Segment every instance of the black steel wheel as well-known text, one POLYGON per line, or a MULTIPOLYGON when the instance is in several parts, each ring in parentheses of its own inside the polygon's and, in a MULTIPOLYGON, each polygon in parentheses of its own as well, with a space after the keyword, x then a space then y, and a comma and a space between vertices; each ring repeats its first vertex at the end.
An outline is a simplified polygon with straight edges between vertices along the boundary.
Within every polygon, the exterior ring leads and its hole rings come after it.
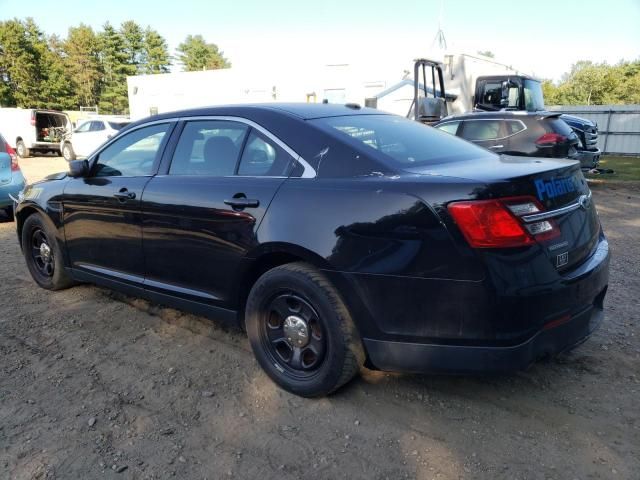
POLYGON ((322 363, 326 349, 325 329, 318 314, 308 301, 292 292, 286 292, 277 295, 269 303, 262 313, 262 339, 265 349, 276 363, 277 363, 291 375, 295 377, 307 378, 315 374, 322 363))
POLYGON ((55 235, 55 229, 39 214, 32 214, 26 219, 22 228, 22 247, 26 262, 31 275, 38 285, 48 290, 57 290, 69 287, 75 283, 65 270, 62 261, 62 254, 55 235))
POLYGON ((353 378, 366 359, 360 338, 346 306, 338 292, 321 272, 306 263, 290 263, 269 270, 256 281, 249 294, 245 310, 245 324, 254 355, 264 370, 272 380, 286 390, 301 396, 312 397, 326 395, 336 390, 353 378))

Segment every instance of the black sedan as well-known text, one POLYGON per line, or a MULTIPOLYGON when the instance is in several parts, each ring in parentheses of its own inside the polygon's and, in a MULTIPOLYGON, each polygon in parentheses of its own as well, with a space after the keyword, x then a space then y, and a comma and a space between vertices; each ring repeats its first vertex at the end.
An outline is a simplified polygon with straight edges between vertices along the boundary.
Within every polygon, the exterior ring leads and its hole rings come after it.
MULTIPOLYGON (((561 119, 559 112, 523 112, 500 111, 496 112, 479 112, 450 116, 433 125, 437 128, 458 136, 497 153, 503 154, 581 160, 579 153, 580 141, 579 137, 566 122, 561 119)), ((591 169, 593 161, 591 161, 581 167, 591 169)))
POLYGON ((603 303, 608 283, 609 250, 588 188, 576 161, 499 156, 443 132, 402 118, 353 105, 273 104, 209 108, 162 114, 129 125, 86 160, 70 162, 70 171, 29 186, 20 195, 16 213, 18 234, 30 273, 42 288, 56 290, 87 281, 245 327, 257 360, 270 377, 285 389, 305 397, 328 394, 350 380, 363 364, 376 369, 416 372, 483 372, 522 369, 538 358, 570 348, 585 339, 603 318, 603 303))

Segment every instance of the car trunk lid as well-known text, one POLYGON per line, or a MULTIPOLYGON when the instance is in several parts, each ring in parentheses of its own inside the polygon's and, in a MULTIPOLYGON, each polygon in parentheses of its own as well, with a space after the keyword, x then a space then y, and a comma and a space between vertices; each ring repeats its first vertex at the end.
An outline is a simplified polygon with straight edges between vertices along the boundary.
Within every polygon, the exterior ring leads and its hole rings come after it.
POLYGON ((487 187, 470 193, 469 197, 476 200, 501 199, 543 249, 549 260, 557 270, 563 271, 577 265, 590 255, 598 239, 600 226, 589 188, 581 172, 579 162, 565 160, 499 156, 484 159, 482 165, 466 161, 430 166, 428 171, 424 169, 410 169, 411 173, 435 174, 467 178, 483 182, 487 187), (544 234, 533 234, 541 227, 550 226, 554 229, 544 234))
POLYGON ((11 168, 12 160, 10 155, 6 153, 0 153, 0 185, 5 184, 11 182, 12 178, 12 172, 11 168))

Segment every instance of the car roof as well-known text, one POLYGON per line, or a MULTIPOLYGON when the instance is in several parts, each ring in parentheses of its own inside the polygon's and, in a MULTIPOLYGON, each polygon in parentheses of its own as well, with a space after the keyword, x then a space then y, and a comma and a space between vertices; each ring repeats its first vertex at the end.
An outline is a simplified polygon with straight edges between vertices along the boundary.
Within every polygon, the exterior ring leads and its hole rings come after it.
POLYGON ((439 123, 441 123, 458 120, 485 119, 510 119, 533 118, 544 118, 558 116, 559 112, 537 111, 533 112, 525 111, 514 111, 500 110, 502 111, 478 112, 470 112, 462 114, 457 114, 445 117, 439 123))
POLYGON ((166 118, 200 116, 228 115, 232 114, 249 117, 253 114, 260 112, 268 112, 279 113, 305 120, 328 117, 352 115, 370 115, 375 114, 379 115, 387 113, 374 109, 360 106, 356 104, 349 104, 281 103, 258 103, 250 104, 226 105, 196 108, 170 112, 159 114, 145 119, 142 121, 157 120, 161 120, 166 118))

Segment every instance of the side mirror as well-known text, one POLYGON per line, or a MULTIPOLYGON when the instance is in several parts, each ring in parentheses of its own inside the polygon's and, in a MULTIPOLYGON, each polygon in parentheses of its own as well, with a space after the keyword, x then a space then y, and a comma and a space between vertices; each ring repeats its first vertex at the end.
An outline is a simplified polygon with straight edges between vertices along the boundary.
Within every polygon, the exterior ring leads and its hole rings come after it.
POLYGON ((73 178, 77 178, 87 176, 89 173, 89 164, 87 160, 75 160, 69 162, 69 176, 73 178))

